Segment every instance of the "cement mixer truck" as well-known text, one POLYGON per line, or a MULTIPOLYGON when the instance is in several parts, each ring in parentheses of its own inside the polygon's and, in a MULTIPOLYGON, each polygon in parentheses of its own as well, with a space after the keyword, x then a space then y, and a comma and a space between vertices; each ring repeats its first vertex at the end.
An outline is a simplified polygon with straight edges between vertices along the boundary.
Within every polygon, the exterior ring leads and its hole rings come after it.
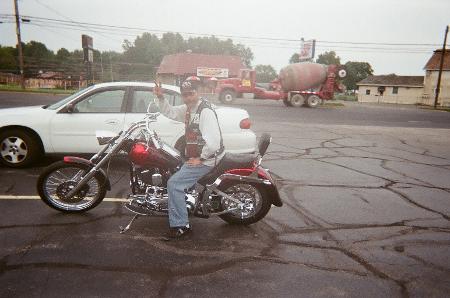
POLYGON ((309 107, 317 107, 324 100, 333 99, 334 91, 342 91, 336 79, 345 77, 346 73, 342 67, 334 65, 325 65, 314 63, 305 62, 301 63, 290 64, 282 69, 277 79, 271 82, 267 88, 259 87, 256 82, 256 73, 254 70, 246 69, 241 70, 239 78, 231 78, 219 80, 215 91, 218 96, 220 101, 224 103, 232 103, 237 97, 241 97, 245 94, 250 94, 255 99, 261 99, 282 100, 285 105, 297 107, 305 105, 309 107))

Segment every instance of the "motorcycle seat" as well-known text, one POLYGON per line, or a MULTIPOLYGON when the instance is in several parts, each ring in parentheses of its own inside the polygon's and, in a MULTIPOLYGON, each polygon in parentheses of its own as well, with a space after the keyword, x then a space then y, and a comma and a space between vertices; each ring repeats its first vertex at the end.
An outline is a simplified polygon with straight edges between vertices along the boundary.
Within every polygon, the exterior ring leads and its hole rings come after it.
POLYGON ((213 183, 216 178, 225 172, 232 169, 244 169, 253 168, 256 157, 256 154, 239 154, 225 153, 225 155, 213 169, 198 180, 198 184, 204 185, 213 183))
POLYGON ((218 164, 202 177, 198 181, 199 184, 204 185, 213 183, 215 179, 224 173, 229 170, 236 169, 252 169, 254 166, 256 155, 252 153, 244 154, 240 154, 226 153, 219 162, 218 164))

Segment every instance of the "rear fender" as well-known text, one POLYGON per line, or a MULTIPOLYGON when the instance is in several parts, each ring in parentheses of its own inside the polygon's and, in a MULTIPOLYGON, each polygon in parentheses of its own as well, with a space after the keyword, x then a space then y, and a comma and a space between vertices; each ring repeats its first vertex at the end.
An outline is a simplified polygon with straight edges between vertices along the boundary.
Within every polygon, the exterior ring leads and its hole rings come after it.
POLYGON ((283 204, 280 197, 279 193, 274 180, 268 171, 261 167, 258 167, 257 170, 258 177, 250 176, 256 169, 233 169, 226 172, 225 173, 223 178, 227 179, 244 181, 259 184, 268 194, 272 201, 272 204, 280 208, 283 204), (237 177, 241 175, 241 178, 237 177))
MULTIPOLYGON (((71 156, 65 156, 64 159, 63 159, 65 163, 72 164, 81 164, 90 168, 92 168, 96 165, 89 160, 83 158, 71 156)), ((105 184, 105 186, 108 191, 111 190, 111 186, 110 181, 103 169, 99 169, 98 172, 102 179, 105 184)))

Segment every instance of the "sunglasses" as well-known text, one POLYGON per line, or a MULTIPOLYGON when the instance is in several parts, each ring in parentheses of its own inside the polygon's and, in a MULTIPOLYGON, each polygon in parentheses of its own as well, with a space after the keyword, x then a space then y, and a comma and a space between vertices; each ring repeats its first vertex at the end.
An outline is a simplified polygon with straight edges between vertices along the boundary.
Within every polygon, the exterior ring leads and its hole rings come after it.
POLYGON ((195 92, 193 91, 184 91, 186 92, 181 92, 181 95, 184 97, 186 97, 194 95, 195 92))

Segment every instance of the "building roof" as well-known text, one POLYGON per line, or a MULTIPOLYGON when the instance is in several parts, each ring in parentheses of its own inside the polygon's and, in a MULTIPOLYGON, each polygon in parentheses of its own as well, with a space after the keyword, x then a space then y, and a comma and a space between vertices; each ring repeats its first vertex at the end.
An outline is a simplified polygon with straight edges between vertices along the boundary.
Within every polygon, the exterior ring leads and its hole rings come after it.
POLYGON ((63 79, 64 77, 62 72, 48 71, 47 72, 41 73, 37 76, 38 78, 45 79, 63 79))
POLYGON ((357 83, 357 85, 370 85, 397 86, 418 87, 422 87, 424 82, 424 76, 398 76, 394 74, 384 75, 369 76, 365 79, 357 83))
MULTIPOLYGON (((437 49, 439 50, 435 50, 433 54, 424 67, 425 70, 439 70, 440 65, 440 61, 442 54, 442 49, 437 49)), ((444 58, 443 69, 444 70, 450 70, 450 50, 446 50, 444 58)))
POLYGON ((237 76, 240 69, 246 68, 243 64, 241 59, 239 56, 223 55, 212 55, 193 53, 177 53, 179 54, 165 55, 158 69, 158 74, 173 74, 178 75, 197 74, 197 67, 222 68, 227 68, 230 76, 237 76))

